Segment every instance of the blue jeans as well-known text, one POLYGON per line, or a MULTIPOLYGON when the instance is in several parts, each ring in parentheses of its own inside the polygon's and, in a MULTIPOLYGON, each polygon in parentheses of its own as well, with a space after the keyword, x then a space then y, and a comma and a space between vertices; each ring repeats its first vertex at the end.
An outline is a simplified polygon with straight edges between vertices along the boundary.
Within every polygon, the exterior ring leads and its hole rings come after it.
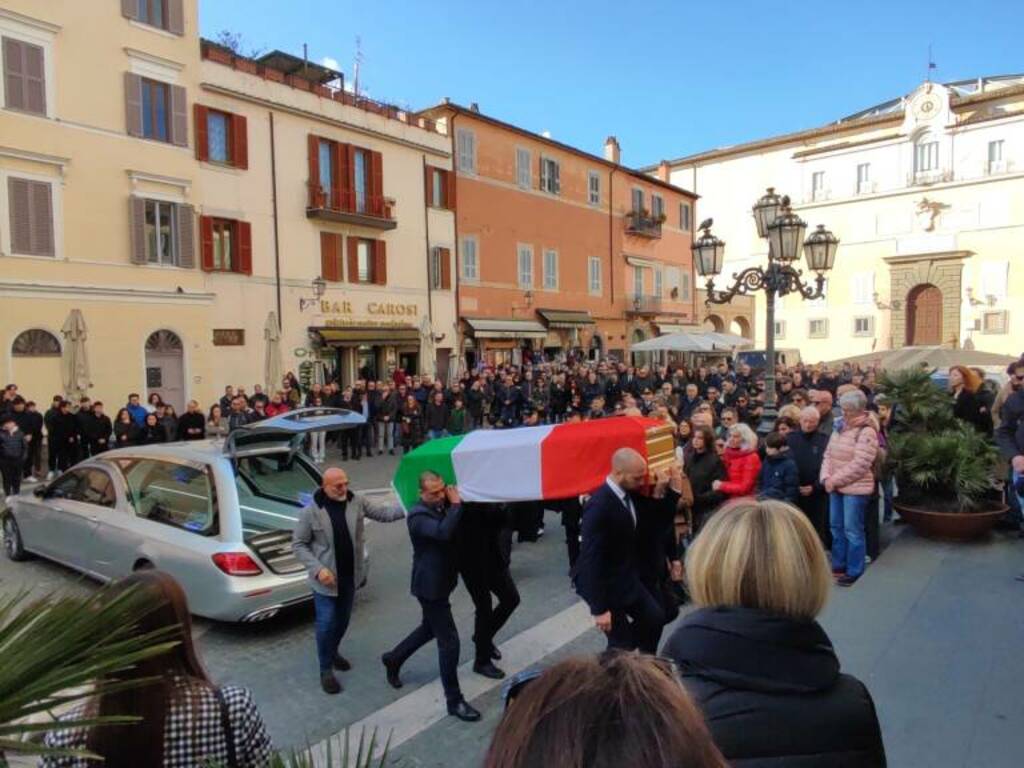
POLYGON ((1021 528, 1024 529, 1024 495, 1018 494, 1015 489, 1018 482, 1023 475, 1011 469, 1011 494, 1016 497, 1021 516, 1021 528))
POLYGON ((441 430, 433 430, 428 430, 427 439, 431 440, 449 436, 447 429, 441 430))
POLYGON ((339 595, 335 597, 314 592, 316 646, 320 671, 325 672, 331 670, 338 647, 348 627, 352 611, 354 595, 354 586, 350 581, 347 586, 339 584, 339 595))
POLYGON ((890 522, 893 518, 894 477, 890 476, 886 476, 880 481, 883 498, 883 522, 890 522))
POLYGON ((844 571, 849 578, 857 578, 862 574, 865 568, 865 512, 871 497, 867 495, 845 495, 839 492, 831 492, 830 497, 830 525, 832 536, 832 570, 844 571))

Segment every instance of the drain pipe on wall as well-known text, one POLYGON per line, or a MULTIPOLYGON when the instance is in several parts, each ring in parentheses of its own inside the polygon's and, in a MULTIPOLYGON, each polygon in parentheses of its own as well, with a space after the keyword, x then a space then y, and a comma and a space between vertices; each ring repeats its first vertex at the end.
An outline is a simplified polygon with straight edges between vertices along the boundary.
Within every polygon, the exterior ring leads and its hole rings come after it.
POLYGON ((278 202, 276 183, 276 162, 274 114, 271 110, 269 117, 271 177, 272 181, 272 211, 274 242, 275 280, 277 315, 279 330, 283 330, 282 295, 280 264, 279 231, 278 202))

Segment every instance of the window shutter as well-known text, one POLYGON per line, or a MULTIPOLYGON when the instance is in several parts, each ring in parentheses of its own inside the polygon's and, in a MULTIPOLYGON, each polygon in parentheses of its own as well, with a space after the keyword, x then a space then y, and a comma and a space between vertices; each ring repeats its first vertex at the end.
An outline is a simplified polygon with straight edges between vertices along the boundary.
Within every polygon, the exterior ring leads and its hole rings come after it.
POLYGON ((308 185, 311 193, 309 201, 309 207, 315 207, 312 192, 319 189, 320 172, 319 167, 319 138, 313 134, 308 134, 308 158, 309 174, 308 185))
POLYGON ((172 33, 178 35, 184 35, 184 17, 183 0, 168 0, 167 8, 168 30, 172 33))
POLYGON ((130 235, 130 259, 133 264, 147 264, 145 225, 145 198, 130 196, 129 201, 130 235))
POLYGON ((138 18, 138 0, 121 0, 122 15, 127 18, 135 20, 138 18))
POLYGON ((194 106, 194 114, 196 143, 196 156, 199 161, 207 161, 209 157, 208 120, 208 109, 204 106, 197 103, 194 106))
POLYGON ((232 115, 231 120, 233 164, 236 167, 242 169, 248 169, 247 121, 247 117, 240 115, 232 115))
POLYGON ((439 248, 439 255, 441 270, 440 287, 443 291, 451 288, 451 253, 449 248, 439 248))
POLYGON ((126 71, 125 76, 125 95, 127 123, 126 128, 128 135, 138 137, 142 136, 142 77, 126 71))
POLYGON ((341 236, 337 234, 328 232, 320 232, 321 248, 321 276, 325 281, 336 282, 341 281, 341 236))
POLYGON ((10 216, 11 247, 13 252, 26 254, 31 252, 32 229, 31 225, 29 184, 28 180, 8 177, 8 188, 10 216))
POLYGON ((446 191, 446 208, 454 211, 456 206, 456 173, 452 170, 444 171, 446 191))
POLYGON ((334 143, 332 147, 332 155, 335 172, 331 174, 332 188, 330 192, 333 207, 342 210, 349 210, 354 207, 354 195, 350 195, 351 187, 348 181, 348 177, 351 167, 349 163, 349 145, 334 143))
POLYGON ((170 86, 171 96, 171 138, 173 143, 179 146, 188 146, 188 141, 187 93, 185 88, 180 86, 170 86))
POLYGON ((348 282, 356 283, 359 282, 358 269, 358 249, 359 239, 351 236, 347 238, 347 273, 348 282))
POLYGON ((386 251, 386 241, 378 240, 374 242, 374 266, 373 283, 381 285, 387 285, 386 251))
POLYGON ((539 175, 540 183, 540 189, 547 190, 548 186, 547 181, 547 164, 541 155, 540 162, 540 171, 539 175))
POLYGON ((383 216, 384 211, 383 194, 383 165, 382 154, 379 152, 370 152, 370 188, 371 192, 370 207, 372 214, 379 216, 383 216))
POLYGON ((46 113, 45 94, 44 52, 42 46, 32 45, 24 45, 25 62, 27 109, 33 113, 42 114, 46 113))
POLYGON ((20 41, 4 37, 3 42, 3 59, 5 83, 5 104, 7 108, 22 110, 26 108, 26 79, 24 69, 23 49, 25 44, 20 41))
POLYGON ((200 216, 199 221, 201 260, 201 267, 203 271, 214 271, 213 246, 213 224, 212 217, 206 216, 200 216))
POLYGON ((354 176, 355 170, 355 163, 354 159, 355 147, 349 144, 338 144, 338 155, 337 172, 335 176, 337 187, 339 191, 339 206, 342 210, 351 211, 355 209, 355 196, 354 192, 355 186, 354 176))
POLYGON ((559 164, 555 161, 552 165, 554 185, 554 193, 560 193, 560 171, 559 164))
POLYGON ((53 218, 51 184, 43 182, 30 182, 29 187, 30 194, 31 232, 31 252, 35 255, 54 256, 53 218))
MULTIPOLYGON (((194 207, 190 205, 180 204, 177 207, 177 215, 179 267, 191 269, 195 267, 194 207)), ((211 241, 211 259, 212 257, 212 239, 211 241)))
POLYGON ((251 222, 240 221, 237 223, 238 267, 238 272, 247 275, 252 275, 252 253, 251 222))
POLYGON ((425 202, 427 207, 431 207, 435 205, 435 201, 433 199, 433 177, 436 170, 431 166, 424 166, 425 196, 425 202))

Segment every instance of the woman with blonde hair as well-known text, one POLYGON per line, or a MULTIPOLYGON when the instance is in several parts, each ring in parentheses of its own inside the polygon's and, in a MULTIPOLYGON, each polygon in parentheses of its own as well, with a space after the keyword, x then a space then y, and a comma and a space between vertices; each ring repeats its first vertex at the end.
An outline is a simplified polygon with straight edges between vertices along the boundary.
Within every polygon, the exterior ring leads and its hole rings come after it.
POLYGON ((686 687, 701 706, 716 744, 732 765, 756 768, 761 766, 819 768, 841 765, 851 768, 873 768, 887 764, 873 700, 863 683, 842 672, 829 638, 816 620, 827 601, 831 586, 829 567, 816 531, 803 513, 786 502, 744 499, 726 505, 712 516, 687 552, 686 569, 689 592, 698 610, 686 615, 661 652, 676 663, 686 687))
POLYGON ((629 652, 611 652, 600 655, 567 659, 540 674, 524 675, 506 691, 506 711, 494 734, 483 768, 619 768, 626 765, 647 768, 727 768, 698 710, 667 661, 629 652))

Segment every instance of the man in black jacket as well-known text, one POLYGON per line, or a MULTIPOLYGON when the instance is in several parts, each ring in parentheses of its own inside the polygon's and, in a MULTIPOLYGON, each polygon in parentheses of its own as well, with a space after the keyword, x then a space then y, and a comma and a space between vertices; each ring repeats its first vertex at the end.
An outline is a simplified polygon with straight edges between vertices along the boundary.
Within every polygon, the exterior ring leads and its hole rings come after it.
POLYGON ((78 403, 78 409, 75 413, 75 418, 79 437, 78 450, 75 460, 77 461, 91 456, 90 445, 88 437, 90 435, 94 419, 90 398, 86 397, 81 397, 78 403))
POLYGON ((479 674, 494 679, 502 679, 505 673, 492 663, 502 657, 493 642, 494 637, 504 625, 520 603, 520 596, 510 573, 512 526, 509 506, 504 504, 463 503, 464 514, 456 532, 455 543, 459 572, 474 604, 475 609, 474 642, 476 654, 473 669, 479 674), (498 599, 497 607, 492 604, 492 594, 498 599))
POLYGON ((82 442, 88 446, 88 455, 95 456, 107 450, 110 446, 110 440, 113 430, 113 426, 110 419, 104 412, 103 402, 97 401, 92 406, 92 415, 90 419, 80 421, 82 432, 82 442))
POLYGON ((80 438, 76 417, 70 410, 70 403, 63 399, 59 405, 57 412, 53 415, 48 437, 50 450, 54 458, 54 463, 56 470, 62 472, 77 462, 78 446, 80 438))
POLYGON ((601 486, 592 493, 583 511, 581 552, 577 564, 576 585, 578 593, 588 603, 596 627, 607 635, 608 648, 635 649, 655 654, 656 648, 650 648, 649 639, 658 636, 664 624, 664 611, 658 600, 642 583, 637 565, 637 554, 640 549, 638 506, 632 495, 646 483, 648 470, 644 457, 632 448, 621 448, 613 454, 611 472, 601 486))
POLYGON ((799 480, 799 495, 796 504, 807 516, 824 543, 830 544, 831 535, 827 524, 828 496, 820 482, 821 466, 830 436, 820 433, 819 428, 820 418, 818 410, 810 405, 800 412, 800 430, 791 432, 787 438, 791 456, 797 465, 799 480))
POLYGON ((460 649, 459 638, 448 597, 457 585, 457 564, 452 540, 463 512, 460 498, 456 486, 447 486, 439 474, 427 470, 419 476, 420 500, 410 511, 407 520, 414 553, 411 592, 420 601, 423 617, 421 624, 393 649, 382 656, 388 683, 395 688, 403 686, 399 673, 404 662, 421 647, 433 639, 437 639, 441 682, 444 689, 449 714, 465 721, 477 721, 482 716, 463 699, 458 680, 457 671, 460 649))

